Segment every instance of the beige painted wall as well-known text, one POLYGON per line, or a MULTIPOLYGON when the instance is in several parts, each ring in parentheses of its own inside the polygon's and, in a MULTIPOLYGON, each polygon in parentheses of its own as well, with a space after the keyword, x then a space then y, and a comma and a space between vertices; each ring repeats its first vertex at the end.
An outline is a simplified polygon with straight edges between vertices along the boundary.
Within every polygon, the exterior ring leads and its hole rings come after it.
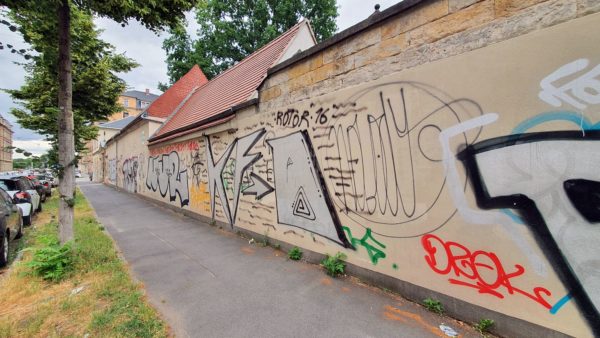
POLYGON ((147 138, 149 137, 149 125, 155 123, 147 120, 142 120, 115 139, 109 144, 106 151, 108 167, 108 177, 105 178, 105 182, 119 187, 134 193, 143 193, 145 190, 146 163, 148 156, 147 138))
MULTIPOLYGON (((600 9, 589 1, 547 1, 543 2, 475 1, 458 12, 458 1, 432 1, 270 76, 261 89, 258 113, 251 107, 226 124, 150 148, 137 174, 138 192, 194 212, 321 253, 345 252, 350 263, 511 316, 578 337, 593 335, 581 312, 591 310, 576 298, 559 306, 574 286, 561 277, 567 264, 595 307, 600 309, 598 268, 594 268, 599 232, 583 218, 562 188, 564 181, 571 179, 599 180, 598 134, 592 132, 599 120, 600 36, 600 14, 586 15, 600 9), (464 147, 494 138, 534 131, 548 131, 545 141, 536 140, 519 146, 504 141, 485 153, 462 153, 475 162, 491 197, 522 193, 537 203, 544 225, 568 262, 560 262, 530 221, 531 209, 512 210, 497 206, 485 210, 477 207, 473 180, 466 175, 464 163, 454 158, 464 147), (580 130, 567 140, 555 131, 580 130)), ((107 156, 121 166, 124 156, 145 157, 140 135, 133 130, 121 149, 107 148, 107 156)))

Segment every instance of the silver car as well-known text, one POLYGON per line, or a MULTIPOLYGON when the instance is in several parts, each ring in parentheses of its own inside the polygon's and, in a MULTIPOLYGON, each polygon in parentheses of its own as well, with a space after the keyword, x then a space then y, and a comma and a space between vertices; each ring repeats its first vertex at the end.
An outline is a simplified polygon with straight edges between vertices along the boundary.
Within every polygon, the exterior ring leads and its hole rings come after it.
POLYGON ((23 224, 27 226, 31 225, 32 217, 36 211, 41 211, 42 209, 40 196, 33 185, 30 180, 25 177, 4 176, 0 176, 0 188, 6 191, 21 210, 22 214, 23 224))

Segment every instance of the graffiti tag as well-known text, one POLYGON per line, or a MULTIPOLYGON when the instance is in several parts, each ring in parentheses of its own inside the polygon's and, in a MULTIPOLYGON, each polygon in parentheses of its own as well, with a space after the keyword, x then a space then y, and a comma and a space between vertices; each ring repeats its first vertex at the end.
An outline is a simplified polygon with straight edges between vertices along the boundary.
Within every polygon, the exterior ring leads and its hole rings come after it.
POLYGON ((441 275, 454 275, 447 280, 452 284, 474 288, 481 294, 488 294, 503 299, 506 295, 500 291, 504 290, 508 295, 520 294, 538 303, 548 309, 553 308, 545 298, 551 296, 551 292, 544 287, 534 287, 532 292, 528 292, 513 285, 514 280, 525 273, 524 267, 518 264, 513 265, 515 269, 507 270, 495 253, 478 250, 473 252, 465 246, 455 242, 445 241, 433 234, 427 234, 420 239, 426 254, 425 259, 430 268, 435 272, 441 275))

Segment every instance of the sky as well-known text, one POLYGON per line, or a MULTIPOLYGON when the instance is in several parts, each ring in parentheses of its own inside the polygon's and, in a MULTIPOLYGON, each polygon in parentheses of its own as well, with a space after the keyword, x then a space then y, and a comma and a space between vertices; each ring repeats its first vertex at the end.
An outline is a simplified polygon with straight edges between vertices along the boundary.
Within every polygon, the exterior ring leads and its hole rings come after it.
MULTIPOLYGON (((127 84, 129 89, 144 91, 147 87, 152 93, 161 94, 157 87, 159 82, 168 83, 167 69, 165 61, 166 55, 162 47, 162 41, 169 35, 165 33, 158 35, 146 29, 134 21, 123 27, 110 19, 102 18, 96 18, 95 22, 98 28, 103 30, 101 38, 115 47, 117 53, 123 53, 137 62, 141 65, 130 72, 118 74, 127 84)), ((28 47, 19 34, 11 32, 6 26, 0 25, 0 40, 4 45, 4 49, 0 50, 0 89, 17 89, 24 83, 25 73, 22 66, 14 63, 25 61, 22 57, 7 50, 6 44, 10 44, 19 49, 28 47)), ((44 136, 20 127, 13 116, 9 112, 11 108, 18 107, 6 93, 0 91, 0 114, 13 124, 13 146, 24 149, 35 155, 40 155, 47 151, 50 147, 44 136)), ((373 13, 375 4, 380 4, 380 10, 384 10, 401 0, 338 0, 338 9, 339 15, 337 19, 338 32, 358 23, 373 13)), ((192 13, 185 16, 188 22, 187 31, 193 37, 198 26, 192 13)), ((21 155, 15 153, 12 157, 17 158, 21 155)))

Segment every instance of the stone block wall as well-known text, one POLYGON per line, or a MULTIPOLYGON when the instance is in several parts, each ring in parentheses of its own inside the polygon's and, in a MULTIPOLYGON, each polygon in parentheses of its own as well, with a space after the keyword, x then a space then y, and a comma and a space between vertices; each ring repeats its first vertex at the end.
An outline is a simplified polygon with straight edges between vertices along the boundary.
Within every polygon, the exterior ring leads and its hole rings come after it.
POLYGON ((385 75, 480 48, 599 11, 600 3, 593 0, 556 0, 552 1, 536 0, 437 0, 424 2, 383 23, 376 25, 333 46, 301 60, 284 70, 272 74, 265 82, 261 91, 261 104, 267 109, 300 100, 317 97, 334 90, 379 78, 385 75))

